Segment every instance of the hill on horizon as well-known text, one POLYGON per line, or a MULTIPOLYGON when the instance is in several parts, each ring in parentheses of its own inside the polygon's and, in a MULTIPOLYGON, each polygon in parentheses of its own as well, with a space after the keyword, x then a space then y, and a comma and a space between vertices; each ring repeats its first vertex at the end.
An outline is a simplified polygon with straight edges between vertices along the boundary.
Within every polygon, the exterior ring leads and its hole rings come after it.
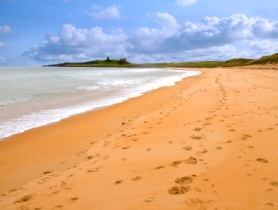
POLYGON ((45 65, 47 66, 64 67, 179 67, 204 68, 227 67, 243 66, 254 65, 277 64, 278 64, 278 53, 274 53, 276 54, 260 57, 262 58, 256 59, 236 58, 225 61, 206 61, 182 62, 160 63, 153 63, 137 64, 133 64, 129 62, 124 58, 122 58, 119 60, 111 60, 108 56, 106 60, 96 60, 84 62, 76 62, 70 63, 68 62, 49 65, 45 65))

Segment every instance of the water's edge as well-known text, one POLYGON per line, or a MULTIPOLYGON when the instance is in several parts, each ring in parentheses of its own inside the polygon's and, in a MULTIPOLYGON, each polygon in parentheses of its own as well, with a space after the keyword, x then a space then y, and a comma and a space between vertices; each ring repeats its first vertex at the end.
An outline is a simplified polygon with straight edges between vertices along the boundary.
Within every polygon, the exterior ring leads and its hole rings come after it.
MULTIPOLYGON (((146 90, 141 91, 143 92, 128 95, 121 97, 115 98, 111 98, 107 100, 101 104, 97 105, 93 104, 83 104, 77 107, 68 107, 67 109, 61 108, 62 109, 45 110, 38 113, 32 113, 32 115, 23 116, 18 120, 23 123, 18 124, 16 130, 15 130, 12 122, 7 122, 5 125, 6 128, 13 128, 10 130, 6 129, 4 134, 2 131, 0 134, 0 141, 6 140, 9 137, 16 134, 22 133, 26 131, 31 129, 56 123, 62 120, 79 114, 83 114, 87 112, 105 108, 113 105, 118 104, 133 98, 144 95, 146 92, 150 92, 154 90, 158 89, 162 87, 171 86, 175 85, 178 82, 189 77, 194 76, 201 74, 201 71, 189 70, 183 70, 179 69, 173 71, 182 71, 189 72, 192 74, 182 77, 178 78, 173 82, 146 90), (28 118, 36 119, 40 119, 39 122, 35 120, 27 125, 24 122, 28 121, 28 118), (42 116, 45 116, 43 121, 41 120, 42 116), (54 115, 55 117, 50 118, 54 115)), ((166 69, 169 70, 174 70, 172 69, 166 69)))

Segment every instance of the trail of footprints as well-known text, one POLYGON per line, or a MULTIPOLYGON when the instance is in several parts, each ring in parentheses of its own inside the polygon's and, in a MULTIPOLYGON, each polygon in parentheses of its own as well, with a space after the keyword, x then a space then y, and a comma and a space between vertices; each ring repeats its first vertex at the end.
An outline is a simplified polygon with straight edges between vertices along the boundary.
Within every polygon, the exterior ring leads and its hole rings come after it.
MULTIPOLYGON (((229 109, 225 102, 227 99, 227 92, 221 83, 221 78, 217 77, 215 83, 219 86, 221 94, 215 97, 216 104, 208 111, 209 115, 205 118, 194 123, 200 124, 193 129, 194 134, 188 137, 197 141, 201 141, 200 146, 203 150, 196 151, 196 155, 201 156, 209 152, 202 144, 206 139, 206 138, 202 131, 205 129, 206 133, 212 121, 216 117, 218 112, 229 109)), ((191 185, 197 177, 195 174, 190 176, 177 177, 174 182, 174 186, 168 189, 168 193, 171 195, 179 195, 184 194, 192 190, 191 185)), ((92 161, 86 171, 89 174, 98 172, 101 170, 102 166, 91 167, 90 165, 94 165, 100 161, 108 159, 110 155, 101 156, 99 153, 94 155, 89 155, 87 158, 88 161, 92 161)), ((130 144, 140 140, 137 133, 133 133, 131 130, 123 131, 124 132, 115 138, 116 139, 124 138, 129 145, 119 148, 125 151, 133 147, 130 144)), ((203 161, 203 159, 198 159, 192 156, 184 160, 176 160, 167 165, 160 165, 153 169, 160 170, 166 167, 178 167, 182 164, 189 164, 193 165, 203 161)), ((66 180, 61 182, 59 186, 52 186, 52 195, 59 194, 59 188, 65 190, 71 190, 74 186, 74 180, 73 175, 66 180)), ((187 98, 182 100, 178 105, 174 104, 169 107, 173 113, 175 112, 187 102, 195 97, 193 96, 199 91, 205 91, 205 89, 200 89, 189 94, 187 98)), ((14 204, 23 203, 27 203, 35 198, 35 195, 29 194, 31 195, 26 195, 14 202, 14 204)), ((49 176, 45 177, 38 181, 39 185, 48 181, 52 178, 60 175, 54 173, 51 171, 46 171, 45 175, 49 174, 49 176)), ((160 113, 161 117, 157 120, 157 126, 163 123, 164 119, 170 116, 171 112, 161 110, 160 113)), ((191 152, 193 150, 193 145, 187 145, 180 148, 187 152, 191 152)), ((262 157, 257 157, 256 162, 263 164, 267 164, 269 161, 262 157)), ((241 141, 246 141, 252 137, 250 134, 242 134, 241 141)), ((278 181, 272 180, 268 182, 271 187, 278 187, 278 181)), ((264 132, 274 130, 274 126, 278 126, 278 122, 277 124, 267 129, 261 129, 257 132, 264 132)), ((140 181, 144 178, 141 176, 136 176, 130 179, 134 182, 140 181)), ((124 179, 119 179, 114 182, 115 187, 124 183, 124 179)), ((142 134, 147 135, 151 133, 152 127, 148 127, 142 134)), ((73 197, 69 199, 70 203, 78 202, 79 197, 73 197)), ((112 143, 109 141, 103 141, 103 147, 108 147, 112 143)), ((191 205, 202 201, 191 199, 188 204, 191 205)), ((154 196, 145 199, 146 202, 151 202, 155 200, 154 196)), ((51 209, 62 209, 63 205, 57 205, 51 209)), ((230 126, 233 125, 229 125, 229 132, 238 132, 230 126)), ((249 149, 254 149, 254 146, 250 145, 245 147, 249 149)), ((125 119, 122 123, 123 126, 132 120, 129 120, 127 123, 125 119)), ((218 146, 214 150, 220 150, 224 147, 218 146)), ((80 155, 79 156, 87 152, 86 151, 82 151, 76 155, 80 155)), ((92 147, 93 146, 102 142, 92 142, 92 147)), ((151 148, 146 148, 146 152, 151 152, 151 148)), ((273 203, 266 203, 267 206, 273 206, 273 203)), ((149 121, 145 120, 143 124, 147 125, 149 121)), ((245 175, 248 177, 252 177, 252 173, 245 175)), ((235 95, 240 93, 236 90, 234 90, 235 95)), ((203 181, 208 182, 208 178, 204 178, 203 181)), ((185 123, 184 126, 190 125, 192 123, 185 123)), ((200 189, 196 188, 195 191, 200 192, 200 189)), ((26 206, 21 206, 22 209, 27 208, 26 206)), ((221 116, 226 118, 229 116, 223 115, 221 116)), ((231 140, 224 143, 232 143, 231 140)), ((172 140, 167 143, 173 144, 172 140)), ((110 149, 117 149, 117 146, 110 149)), ((264 178, 264 182, 269 179, 264 178)), ((211 184, 211 188, 216 185, 211 184)), ((238 116, 244 116, 244 113, 238 116)), ((41 207, 37 207, 36 209, 41 209, 41 207)), ((225 122, 223 118, 221 122, 225 122)), ((107 138, 111 138, 110 134, 107 138)), ((198 144, 194 144, 195 148, 198 144)), ((252 103, 248 100, 247 103, 252 103)), ((245 153, 245 150, 241 151, 245 153)), ((124 157, 123 160, 127 160, 124 157)), ((246 164, 247 167, 250 164, 246 164)), ((272 191, 270 187, 269 191, 272 191)), ((218 192, 214 191, 212 192, 216 193, 218 192)), ((211 203, 212 201, 206 202, 211 203)))

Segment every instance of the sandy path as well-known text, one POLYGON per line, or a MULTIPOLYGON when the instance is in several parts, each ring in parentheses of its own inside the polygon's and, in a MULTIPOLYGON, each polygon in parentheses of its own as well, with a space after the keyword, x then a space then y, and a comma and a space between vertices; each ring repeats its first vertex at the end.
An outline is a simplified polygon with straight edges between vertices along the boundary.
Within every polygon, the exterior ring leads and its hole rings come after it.
POLYGON ((202 75, 185 79, 172 87, 163 88, 106 109, 70 118, 59 123, 30 131, 13 137, 0 145, 0 150, 5 148, 6 153, 1 153, 1 188, 7 190, 0 199, 0 209, 146 209, 278 209, 278 70, 252 70, 232 69, 216 69, 204 70, 202 75), (14 179, 14 191, 2 182, 13 179, 7 175, 13 174, 16 167, 21 178, 14 179), (23 141, 20 154, 18 149, 13 149, 19 140, 23 141), (22 186, 25 181, 30 181, 22 186), (24 172, 26 166, 28 171, 24 172))

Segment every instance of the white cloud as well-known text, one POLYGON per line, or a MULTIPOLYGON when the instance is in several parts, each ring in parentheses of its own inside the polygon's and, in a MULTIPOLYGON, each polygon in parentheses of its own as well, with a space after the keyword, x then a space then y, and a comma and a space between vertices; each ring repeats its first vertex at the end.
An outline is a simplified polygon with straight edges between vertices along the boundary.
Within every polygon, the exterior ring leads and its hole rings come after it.
POLYGON ((177 0, 177 4, 184 6, 187 6, 197 3, 197 0, 177 0))
POLYGON ((105 9, 103 9, 100 7, 96 5, 93 5, 92 8, 95 11, 91 12, 86 12, 86 14, 94 18, 94 19, 98 19, 102 20, 107 19, 119 19, 121 15, 119 10, 118 7, 114 6, 111 6, 105 9))
POLYGON ((254 54, 251 54, 255 57, 260 57, 264 55, 268 55, 273 54, 278 52, 278 41, 270 40, 259 40, 261 41, 255 40, 257 41, 252 41, 250 44, 250 51, 254 54))
POLYGON ((163 26, 163 28, 161 29, 150 29, 146 27, 141 27, 136 30, 130 38, 129 41, 128 49, 132 51, 144 53, 155 51, 158 51, 160 47, 167 38, 175 35, 178 31, 180 27, 180 26, 175 18, 171 15, 167 13, 157 13, 156 18, 156 22, 163 26))
POLYGON ((163 26, 164 26, 164 30, 174 30, 175 33, 180 27, 180 26, 174 16, 171 15, 167 13, 158 13, 157 16, 157 22, 163 26))
POLYGON ((0 34, 5 34, 11 32, 11 28, 8 26, 0 26, 0 34))
POLYGON ((205 17, 199 22, 186 22, 183 24, 179 23, 173 16, 167 13, 156 13, 156 19, 157 27, 150 28, 146 27, 139 27, 128 37, 122 29, 117 29, 113 32, 107 33, 100 27, 96 27, 89 29, 78 29, 71 25, 64 25, 56 36, 50 36, 41 43, 25 53, 25 55, 36 60, 47 61, 74 61, 83 60, 102 59, 108 55, 114 58, 126 57, 131 61, 136 62, 173 61, 204 60, 225 60, 236 57, 257 57, 260 55, 272 54, 278 51, 278 22, 271 22, 267 19, 256 17, 248 17, 245 15, 239 14, 221 18, 215 17, 205 17))
MULTIPOLYGON (((162 29, 152 29, 146 28, 135 31, 132 37, 130 38, 132 46, 131 51, 148 53, 163 52, 179 52, 197 49, 204 49, 212 47, 222 46, 239 42, 246 40, 252 41, 258 39, 278 38, 278 22, 268 22, 268 20, 260 18, 248 18, 244 15, 232 15, 234 16, 224 18, 210 17, 205 17, 200 23, 187 22, 181 27, 175 27, 177 30, 167 30, 167 27, 162 29)), ((170 26, 176 24, 168 24, 168 28, 170 26)))
POLYGON ((125 56, 124 44, 127 38, 122 29, 117 29, 110 33, 110 34, 103 32, 103 29, 99 27, 95 27, 90 29, 78 29, 71 25, 67 24, 62 26, 58 35, 49 37, 40 44, 35 46, 30 50, 24 53, 24 55, 39 61, 68 61, 84 59, 90 60, 98 58, 102 58, 108 55, 112 55, 114 57, 121 57, 125 56))
POLYGON ((1 42, 0 40, 0 47, 4 47, 4 42, 1 42))

